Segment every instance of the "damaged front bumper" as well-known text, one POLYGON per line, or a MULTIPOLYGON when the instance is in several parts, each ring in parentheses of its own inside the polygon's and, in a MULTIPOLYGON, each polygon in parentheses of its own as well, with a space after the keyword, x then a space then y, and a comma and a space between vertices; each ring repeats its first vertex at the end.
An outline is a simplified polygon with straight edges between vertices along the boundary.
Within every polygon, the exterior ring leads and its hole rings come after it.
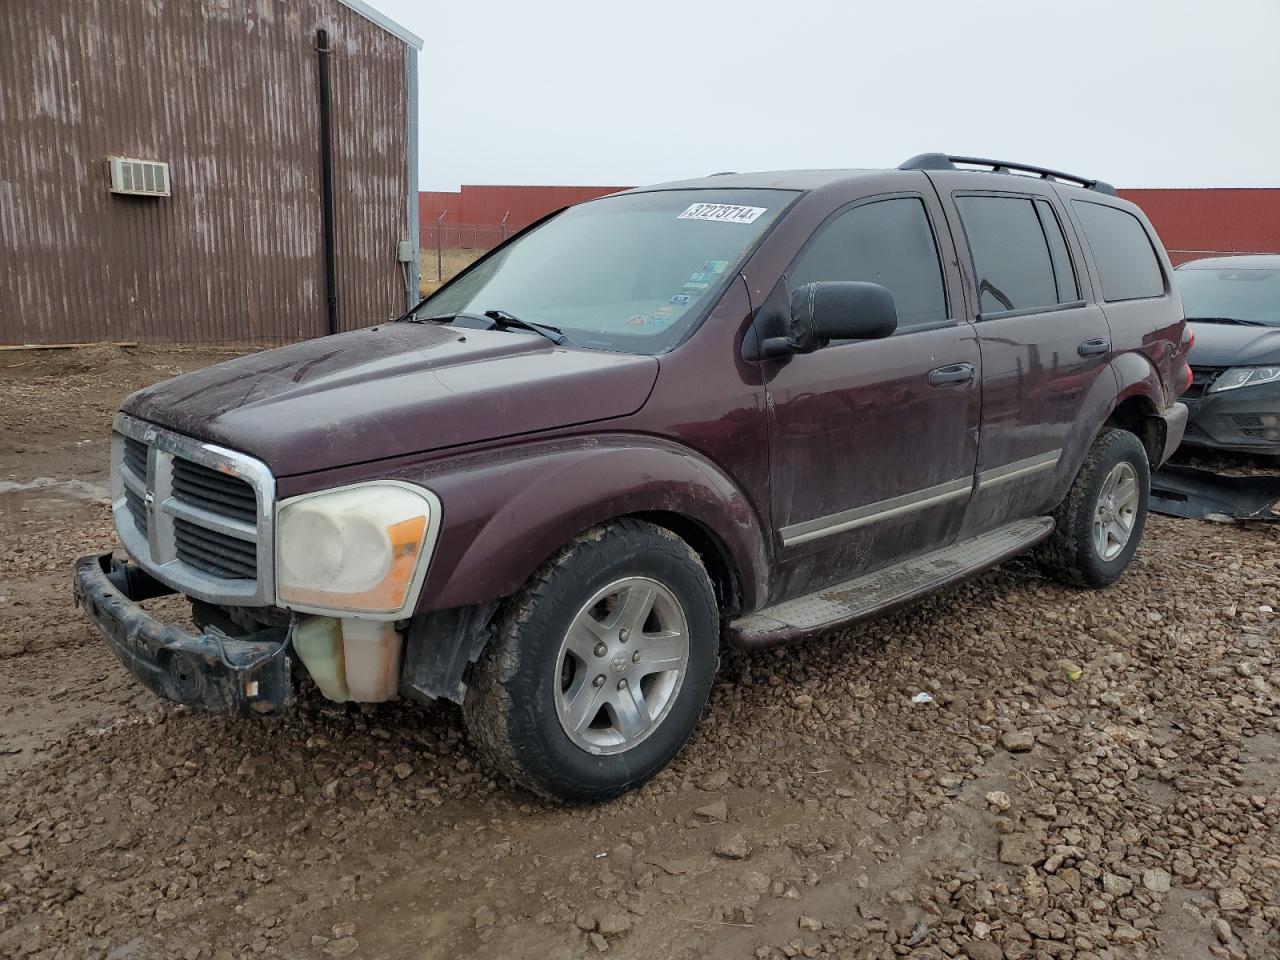
POLYGON ((140 606, 140 601, 174 592, 133 564, 115 560, 110 552, 83 556, 76 561, 74 580, 75 600, 102 633, 121 662, 153 693, 197 709, 240 716, 257 716, 283 711, 292 699, 289 627, 274 627, 243 637, 231 637, 214 631, 196 635, 156 619, 140 606))
POLYGON ((1186 445, 1218 450, 1248 453, 1280 454, 1280 382, 1200 395, 1197 399, 1188 398, 1191 415, 1185 438, 1186 445))

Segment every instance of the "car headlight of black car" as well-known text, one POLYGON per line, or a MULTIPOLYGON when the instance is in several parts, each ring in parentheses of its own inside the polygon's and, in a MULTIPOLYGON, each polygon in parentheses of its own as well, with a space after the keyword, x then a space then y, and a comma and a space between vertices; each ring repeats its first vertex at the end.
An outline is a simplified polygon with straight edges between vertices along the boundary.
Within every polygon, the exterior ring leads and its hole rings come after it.
POLYGON ((1228 390, 1274 382, 1280 379, 1280 366, 1246 366, 1229 368, 1210 385, 1207 392, 1212 393, 1217 393, 1228 390))

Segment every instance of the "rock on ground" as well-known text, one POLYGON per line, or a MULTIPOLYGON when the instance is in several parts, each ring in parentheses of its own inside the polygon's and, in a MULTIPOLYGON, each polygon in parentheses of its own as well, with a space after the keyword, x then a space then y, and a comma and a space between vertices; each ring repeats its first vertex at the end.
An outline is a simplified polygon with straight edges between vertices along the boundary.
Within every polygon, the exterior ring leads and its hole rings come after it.
MULTIPOLYGON (((1280 662, 1274 610, 1280 609, 1280 529, 1152 518, 1131 570, 1105 591, 1070 590, 1043 578, 1030 560, 1018 559, 908 609, 801 646, 751 654, 726 649, 703 723, 672 765, 639 791, 595 808, 549 806, 492 775, 479 762, 452 706, 329 704, 305 681, 290 713, 268 721, 235 720, 179 709, 152 696, 127 674, 68 600, 68 565, 77 554, 116 546, 104 486, 111 415, 125 394, 173 373, 229 357, 228 350, 157 349, 5 355, 0 362, 0 810, 0 956, 177 960, 421 956, 424 944, 450 958, 599 956, 780 960, 784 957, 1179 960, 1273 956, 1280 937, 1280 662)), ((175 597, 150 602, 155 615, 185 623, 190 606, 175 597)), ((1255 469, 1236 459, 1209 465, 1237 472, 1255 469)))

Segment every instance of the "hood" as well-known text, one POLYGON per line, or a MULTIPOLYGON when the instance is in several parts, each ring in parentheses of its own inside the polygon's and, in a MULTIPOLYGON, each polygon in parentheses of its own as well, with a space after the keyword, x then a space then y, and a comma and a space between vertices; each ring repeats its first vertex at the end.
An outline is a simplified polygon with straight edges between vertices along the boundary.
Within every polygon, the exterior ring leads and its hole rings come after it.
POLYGON ((278 477, 625 416, 642 407, 657 377, 658 361, 652 357, 557 347, 537 335, 453 328, 436 324, 390 323, 377 327, 318 339, 239 358, 162 382, 131 395, 122 408, 127 413, 181 433, 247 453, 266 462, 278 477))
POLYGON ((1195 337, 1195 344, 1189 355, 1189 363, 1194 366, 1221 367, 1248 365, 1266 365, 1280 363, 1280 328, 1201 322, 1191 322, 1195 337))

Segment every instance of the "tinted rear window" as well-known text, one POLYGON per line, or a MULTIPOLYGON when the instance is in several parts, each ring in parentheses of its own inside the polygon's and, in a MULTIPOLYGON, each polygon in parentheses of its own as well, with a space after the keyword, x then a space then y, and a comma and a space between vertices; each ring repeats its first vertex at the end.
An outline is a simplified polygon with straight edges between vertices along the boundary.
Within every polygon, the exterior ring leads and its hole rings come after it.
POLYGON ((1034 202, 1049 246, 1056 278, 1059 303, 1068 303, 1078 300, 1079 294, 1071 261, 1062 228, 1049 202, 1039 198, 1034 202))
POLYGON ((979 291, 980 313, 985 315, 1055 306, 1059 303, 1058 287, 1044 228, 1030 198, 978 195, 960 195, 955 198, 971 252, 979 291))
POLYGON ((1111 302, 1163 296, 1164 284, 1161 270, 1150 240, 1140 221, 1127 211, 1086 201, 1072 201, 1081 222, 1099 272, 1104 300, 1111 302))

